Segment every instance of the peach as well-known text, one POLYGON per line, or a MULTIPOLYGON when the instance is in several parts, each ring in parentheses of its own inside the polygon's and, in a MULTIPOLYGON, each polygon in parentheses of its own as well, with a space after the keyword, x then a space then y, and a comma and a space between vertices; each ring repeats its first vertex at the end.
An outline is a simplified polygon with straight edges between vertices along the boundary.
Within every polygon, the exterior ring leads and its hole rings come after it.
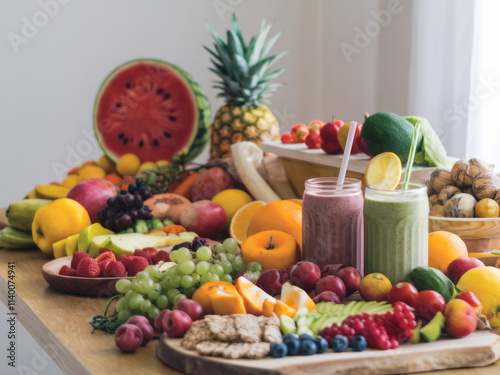
POLYGON ((456 284, 465 272, 471 269, 478 267, 484 266, 483 262, 473 257, 461 257, 454 260, 448 265, 446 275, 456 284))
POLYGON ((466 302, 460 299, 451 299, 447 304, 444 312, 445 320, 445 330, 448 335, 458 338, 467 336, 475 330, 477 325, 477 316, 475 310, 466 302))

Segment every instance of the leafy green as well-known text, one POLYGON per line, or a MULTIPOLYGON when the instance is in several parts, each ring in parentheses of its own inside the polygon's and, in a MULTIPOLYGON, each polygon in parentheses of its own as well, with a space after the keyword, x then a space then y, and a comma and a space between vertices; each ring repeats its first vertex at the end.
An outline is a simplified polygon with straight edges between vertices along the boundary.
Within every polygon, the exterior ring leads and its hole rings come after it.
POLYGON ((422 148, 415 156, 415 164, 434 167, 445 166, 449 164, 446 151, 437 134, 430 123, 425 117, 409 116, 405 116, 404 119, 405 119, 415 126, 416 123, 420 123, 420 130, 423 136, 422 148))

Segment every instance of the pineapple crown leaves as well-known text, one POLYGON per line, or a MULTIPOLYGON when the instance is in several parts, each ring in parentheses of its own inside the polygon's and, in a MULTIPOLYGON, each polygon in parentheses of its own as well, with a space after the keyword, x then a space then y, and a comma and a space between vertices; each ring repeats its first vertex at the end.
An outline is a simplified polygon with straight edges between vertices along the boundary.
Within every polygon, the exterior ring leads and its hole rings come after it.
POLYGON ((208 25, 206 25, 214 40, 213 50, 204 46, 211 56, 210 60, 214 66, 208 69, 215 73, 219 78, 212 87, 221 91, 217 96, 225 98, 228 103, 245 107, 264 104, 271 93, 282 85, 270 82, 276 78, 286 69, 270 70, 272 65, 288 52, 282 52, 271 56, 267 56, 274 45, 281 35, 281 32, 266 40, 272 25, 266 24, 263 19, 259 33, 251 38, 248 44, 245 44, 241 29, 235 14, 233 14, 231 28, 226 32, 227 38, 227 43, 208 25))

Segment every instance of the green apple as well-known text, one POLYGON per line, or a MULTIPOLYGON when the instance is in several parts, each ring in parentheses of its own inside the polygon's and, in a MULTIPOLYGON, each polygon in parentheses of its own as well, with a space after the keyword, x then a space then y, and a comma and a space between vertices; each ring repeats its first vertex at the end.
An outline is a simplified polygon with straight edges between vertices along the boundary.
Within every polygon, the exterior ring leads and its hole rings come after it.
POLYGON ((65 249, 66 256, 72 256, 77 250, 77 243, 80 235, 79 233, 77 234, 72 235, 66 238, 65 249))
POLYGON ((63 239, 58 241, 53 244, 53 254, 55 258, 59 258, 64 257, 66 256, 65 247, 66 241, 67 239, 65 238, 63 239))
POLYGON ((90 245, 88 251, 88 253, 91 257, 96 258, 99 254, 99 248, 103 247, 108 248, 110 248, 111 241, 110 238, 113 234, 106 234, 104 235, 100 235, 94 236, 91 240, 90 245))
POLYGON ((87 252, 89 251, 90 243, 92 238, 96 236, 115 234, 110 230, 105 228, 99 223, 95 223, 91 225, 84 228, 80 231, 80 235, 78 239, 78 251, 87 252))

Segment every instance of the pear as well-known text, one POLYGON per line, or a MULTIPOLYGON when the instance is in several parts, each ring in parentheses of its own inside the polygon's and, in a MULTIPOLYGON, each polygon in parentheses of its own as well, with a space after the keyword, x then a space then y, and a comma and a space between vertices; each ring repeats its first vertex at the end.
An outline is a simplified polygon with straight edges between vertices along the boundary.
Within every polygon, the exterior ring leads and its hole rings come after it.
POLYGON ((58 258, 65 257, 66 255, 65 248, 66 238, 63 239, 58 241, 53 244, 53 254, 56 259, 58 258))
POLYGON ((65 250, 66 256, 72 256, 77 250, 77 244, 80 234, 78 233, 71 236, 67 237, 65 245, 65 250))
POLYGON ((87 252, 89 251, 90 243, 92 238, 96 236, 102 235, 115 234, 110 230, 105 228, 99 223, 95 223, 91 225, 84 228, 80 231, 80 235, 78 239, 78 251, 87 252))

